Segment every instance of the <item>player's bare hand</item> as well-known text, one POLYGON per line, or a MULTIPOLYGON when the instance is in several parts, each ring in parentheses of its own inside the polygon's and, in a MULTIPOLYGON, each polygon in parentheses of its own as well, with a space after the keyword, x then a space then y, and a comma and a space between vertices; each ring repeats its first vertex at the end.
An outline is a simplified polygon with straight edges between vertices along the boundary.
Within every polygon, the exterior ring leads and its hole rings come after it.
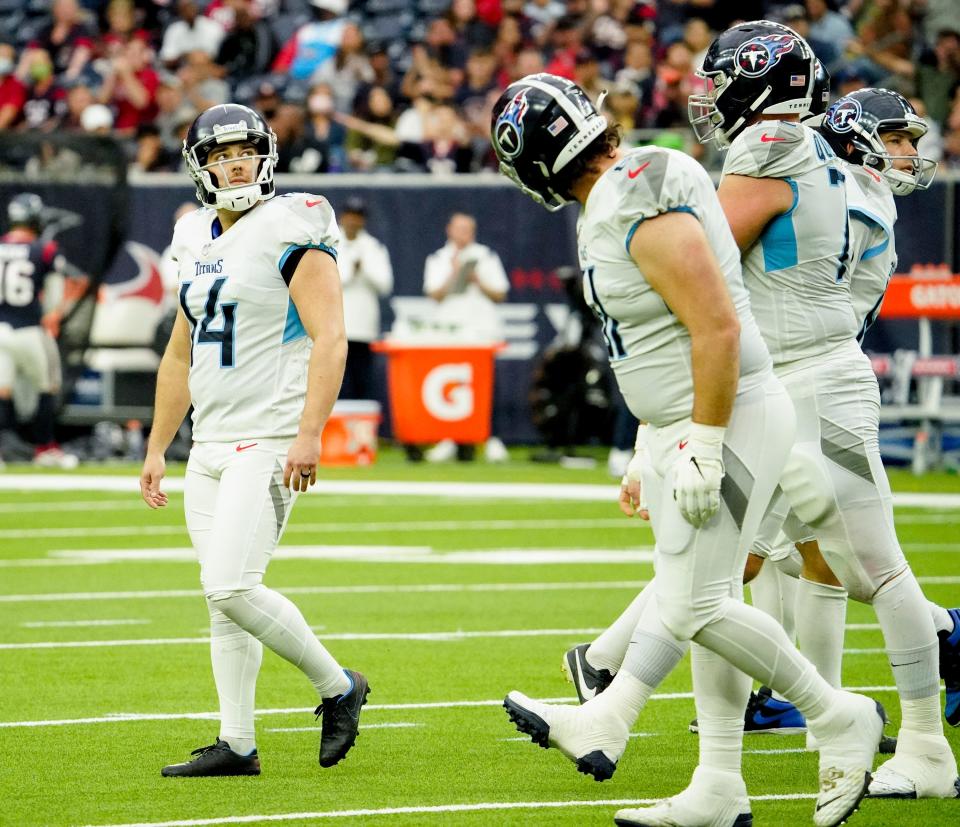
POLYGON ((619 506, 622 513, 628 517, 638 516, 644 520, 649 520, 649 514, 643 494, 640 481, 631 479, 627 475, 622 478, 619 500, 619 506))
POLYGON ((160 490, 160 484, 165 474, 165 460, 162 454, 148 453, 143 466, 140 477, 141 494, 147 505, 153 509, 164 507, 168 504, 168 496, 160 490))
POLYGON ((304 492, 317 481, 317 467, 319 460, 319 438, 302 435, 298 435, 289 450, 284 470, 284 485, 294 491, 304 492))
POLYGON ((635 446, 635 453, 628 464, 626 472, 621 481, 621 487, 619 501, 620 510, 628 517, 638 516, 644 520, 649 520, 649 513, 644 490, 641 483, 642 476, 648 470, 650 462, 645 437, 645 426, 641 425, 638 429, 638 434, 635 446))

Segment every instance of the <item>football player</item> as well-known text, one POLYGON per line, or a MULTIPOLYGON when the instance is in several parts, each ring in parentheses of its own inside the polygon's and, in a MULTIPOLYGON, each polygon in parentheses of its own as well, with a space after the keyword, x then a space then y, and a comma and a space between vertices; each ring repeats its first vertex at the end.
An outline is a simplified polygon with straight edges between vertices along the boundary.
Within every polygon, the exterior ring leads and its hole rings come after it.
MULTIPOLYGON (((956 761, 943 734, 940 714, 937 634, 926 601, 894 534, 889 487, 878 448, 879 393, 875 374, 855 339, 859 328, 850 287, 854 248, 847 208, 846 171, 823 136, 798 123, 803 112, 784 108, 776 116, 766 108, 770 98, 798 83, 800 73, 790 69, 796 51, 806 44, 760 22, 732 27, 710 46, 701 71, 709 91, 690 100, 691 122, 700 140, 730 146, 718 194, 743 257, 744 277, 755 316, 773 357, 774 367, 794 402, 798 417, 797 439, 780 484, 792 510, 783 530, 792 541, 806 541, 812 528, 824 555, 804 555, 798 613, 813 617, 803 605, 811 593, 824 588, 825 577, 818 569, 824 559, 845 589, 858 600, 872 604, 881 626, 902 707, 902 727, 895 757, 878 771, 873 790, 917 797, 955 797, 959 790, 956 761)), ((756 547, 769 546, 780 527, 762 527, 756 547)))
POLYGON ((182 152, 203 208, 178 220, 170 249, 179 271, 179 311, 158 373, 155 413, 140 481, 142 497, 152 509, 165 506, 168 500, 160 485, 165 472, 164 454, 192 403, 194 444, 187 465, 184 496, 187 526, 200 563, 202 584, 211 620, 211 659, 220 705, 221 727, 216 743, 194 751, 195 759, 162 768, 163 776, 259 775, 260 769, 254 730, 254 693, 264 645, 299 668, 313 684, 320 701, 315 713, 322 716, 319 763, 326 768, 339 762, 356 741, 360 711, 370 688, 360 672, 342 668, 315 636, 297 606, 262 583, 266 568, 298 496, 316 481, 320 433, 336 399, 344 368, 346 345, 336 250, 339 234, 333 210, 323 197, 302 192, 275 197, 276 136, 259 114, 244 106, 229 104, 208 108, 191 124, 182 152))
POLYGON ((22 375, 39 394, 34 422, 35 463, 47 467, 74 468, 77 464, 77 457, 62 450, 53 437, 61 378, 60 358, 56 343, 61 321, 72 305, 84 292, 87 280, 68 264, 55 241, 42 238, 49 211, 39 196, 32 193, 21 193, 12 198, 7 207, 8 232, 0 238, 0 433, 15 429, 16 421, 13 399, 13 386, 16 375, 22 375), (55 294, 54 305, 45 312, 44 305, 50 305, 51 294, 55 294))
MULTIPOLYGON (((504 174, 551 211, 575 200, 581 205, 577 236, 586 298, 602 322, 612 366, 629 408, 647 426, 646 441, 652 471, 646 493, 656 538, 656 577, 622 667, 606 691, 578 707, 546 705, 512 691, 503 702, 512 720, 539 745, 556 747, 598 781, 611 776, 627 742, 629 728, 655 689, 695 641, 694 688, 699 703, 726 712, 730 685, 736 688, 736 701, 722 721, 723 734, 700 739, 707 758, 697 770, 693 786, 704 795, 652 822, 634 809, 617 812, 618 823, 745 824, 752 819, 737 749, 727 748, 740 737, 750 674, 779 689, 804 712, 820 743, 821 787, 813 820, 820 825, 837 825, 857 809, 883 723, 872 700, 829 687, 768 615, 742 602, 742 569, 748 548, 770 501, 793 440, 793 408, 772 372, 769 355, 754 320, 740 274, 740 256, 709 177, 688 155, 658 147, 620 152, 618 137, 578 85, 541 73, 510 84, 493 109, 492 141, 504 174)), ((812 84, 812 55, 806 69, 806 89, 812 84)))
MULTIPOLYGON (((851 225, 852 300, 861 340, 877 316, 897 260, 893 231, 897 213, 893 197, 928 188, 936 171, 935 161, 919 156, 915 145, 928 128, 907 100, 894 91, 867 88, 838 99, 823 119, 818 130, 843 161, 851 225)), ((806 587, 811 599, 798 610, 798 627, 804 650, 826 678, 838 686, 842 651, 846 592, 822 562, 812 567, 806 587)), ((915 718, 906 722, 900 733, 896 755, 877 772, 870 787, 870 797, 953 797, 946 778, 952 761, 945 757, 946 768, 927 767, 931 750, 934 757, 943 754, 918 726, 915 718)), ((960 612, 928 603, 939 641, 940 673, 947 687, 945 715, 950 725, 960 724, 960 612)), ((888 526, 887 542, 872 550, 878 556, 899 552, 893 527, 892 496, 884 473, 875 475, 876 488, 859 491, 857 520, 888 526)), ((877 408, 867 407, 866 440, 873 448, 878 428, 877 408)), ((812 538, 800 547, 807 558, 819 556, 819 546, 812 538)), ((860 525, 852 525, 851 537, 860 536, 860 525)))

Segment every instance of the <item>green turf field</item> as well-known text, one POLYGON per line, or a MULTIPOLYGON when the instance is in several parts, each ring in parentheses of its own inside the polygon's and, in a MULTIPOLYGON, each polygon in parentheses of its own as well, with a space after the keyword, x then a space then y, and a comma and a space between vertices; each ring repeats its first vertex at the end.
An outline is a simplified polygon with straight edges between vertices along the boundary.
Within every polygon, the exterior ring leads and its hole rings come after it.
MULTIPOLYGON (((367 674, 372 690, 356 747, 338 767, 319 768, 313 690, 299 671, 266 651, 258 687, 258 742, 264 773, 259 779, 162 779, 159 769, 216 738, 216 699, 208 662, 206 614, 176 492, 165 512, 150 512, 139 499, 133 466, 96 470, 129 477, 129 491, 0 489, 0 825, 57 827, 61 825, 335 823, 399 825, 610 824, 619 803, 668 796, 684 786, 696 761, 696 737, 686 730, 693 711, 686 660, 646 709, 614 778, 601 785, 582 775, 555 750, 544 751, 518 736, 499 704, 510 688, 543 698, 573 697, 560 671, 561 655, 570 645, 588 640, 626 605, 650 574, 651 533, 645 524, 620 518, 613 500, 555 498, 551 484, 612 484, 601 470, 574 471, 516 461, 507 466, 408 466, 389 453, 374 468, 323 472, 324 480, 444 481, 449 491, 310 494, 300 500, 266 582, 294 599, 339 661, 367 674), (455 482, 535 483, 523 496, 465 497, 455 482)), ((745 771, 757 825, 809 824, 816 785, 816 757, 800 751, 801 736, 751 736, 746 739, 745 771)), ((960 508, 898 508, 900 538, 929 597, 946 605, 960 605, 960 508)), ((843 680, 849 687, 872 687, 896 719, 897 706, 876 620, 866 607, 850 605, 843 680)), ((865 802, 853 825, 960 825, 960 802, 865 802)), ((893 473, 895 490, 960 494, 960 479, 946 474, 917 479, 893 473)), ((960 753, 960 730, 949 730, 950 743, 960 753)))

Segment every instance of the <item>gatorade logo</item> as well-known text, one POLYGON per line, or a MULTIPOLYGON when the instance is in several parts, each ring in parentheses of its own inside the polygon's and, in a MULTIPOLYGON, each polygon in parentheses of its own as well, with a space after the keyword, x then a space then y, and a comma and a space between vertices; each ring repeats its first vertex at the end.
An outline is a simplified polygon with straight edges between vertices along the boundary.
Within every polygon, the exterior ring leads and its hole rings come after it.
POLYGON ((441 364, 431 370, 424 379, 421 391, 422 402, 429 413, 438 420, 450 422, 463 420, 472 415, 474 408, 473 367, 470 363, 441 364))

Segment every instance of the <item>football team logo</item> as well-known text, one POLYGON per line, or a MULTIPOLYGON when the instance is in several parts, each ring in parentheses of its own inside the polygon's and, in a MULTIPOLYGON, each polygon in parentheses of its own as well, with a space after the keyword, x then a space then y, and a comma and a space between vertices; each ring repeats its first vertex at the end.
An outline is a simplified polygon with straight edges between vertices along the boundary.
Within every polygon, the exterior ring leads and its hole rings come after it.
POLYGON ((494 129, 494 137, 499 153, 502 157, 513 160, 523 151, 523 119, 528 109, 527 94, 528 89, 522 89, 510 102, 497 119, 494 129))
POLYGON ((832 106, 827 115, 827 120, 832 130, 838 133, 845 133, 851 131, 860 118, 862 111, 861 104, 855 99, 845 99, 832 106))
POLYGON ((793 36, 785 35, 767 35, 755 38, 745 42, 737 49, 734 59, 739 74, 749 77, 760 77, 780 62, 781 58, 792 50, 797 42, 793 36))

